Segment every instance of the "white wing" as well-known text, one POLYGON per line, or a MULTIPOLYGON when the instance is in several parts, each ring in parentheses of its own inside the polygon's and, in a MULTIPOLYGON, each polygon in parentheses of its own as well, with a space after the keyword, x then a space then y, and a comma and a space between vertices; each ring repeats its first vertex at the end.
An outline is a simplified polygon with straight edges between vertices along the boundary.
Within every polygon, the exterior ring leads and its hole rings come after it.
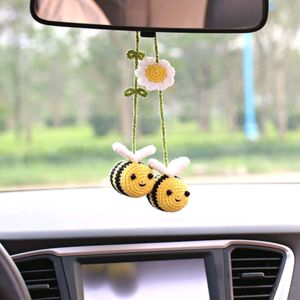
POLYGON ((143 160, 145 158, 155 153, 157 151, 156 150, 155 146, 151 145, 145 147, 137 151, 135 154, 131 151, 124 145, 120 143, 114 143, 112 146, 113 151, 114 151, 121 156, 128 160, 132 162, 139 162, 143 160))
POLYGON ((180 172, 186 168, 187 168, 190 163, 190 159, 186 157, 180 157, 175 159, 170 162, 167 168, 168 169, 168 173, 173 177, 180 173, 180 172))
POLYGON ((150 159, 148 162, 148 166, 153 169, 159 172, 168 176, 173 176, 171 175, 170 175, 166 166, 162 163, 155 159, 150 159))
POLYGON ((156 149, 154 145, 149 145, 137 151, 136 152, 134 155, 137 161, 141 161, 145 158, 149 156, 154 154, 156 151, 156 149))
POLYGON ((120 143, 114 143, 112 146, 113 151, 114 151, 121 156, 128 160, 132 162, 136 162, 136 159, 134 154, 124 145, 120 143))
POLYGON ((162 163, 155 159, 150 159, 148 163, 149 167, 158 171, 163 174, 167 175, 169 177, 173 177, 175 176, 188 166, 190 162, 189 158, 185 157, 179 157, 179 158, 172 160, 167 167, 162 163))

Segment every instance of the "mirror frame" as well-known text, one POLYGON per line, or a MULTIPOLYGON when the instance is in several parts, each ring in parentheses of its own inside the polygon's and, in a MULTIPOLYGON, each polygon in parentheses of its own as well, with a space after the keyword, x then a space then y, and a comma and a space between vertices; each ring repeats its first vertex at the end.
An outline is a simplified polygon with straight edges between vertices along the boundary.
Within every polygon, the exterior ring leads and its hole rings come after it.
POLYGON ((94 29, 112 30, 121 31, 136 31, 141 32, 141 36, 148 37, 153 37, 156 32, 167 32, 190 33, 248 33, 257 31, 264 27, 266 23, 268 18, 269 8, 269 0, 262 0, 263 4, 263 14, 262 18, 260 22, 257 26, 253 28, 237 29, 203 29, 169 28, 161 28, 155 27, 151 28, 145 27, 136 27, 122 26, 102 25, 98 25, 78 23, 74 23, 54 21, 50 21, 42 19, 37 15, 35 10, 34 5, 35 0, 30 0, 30 11, 33 18, 38 22, 44 25, 75 28, 94 29))

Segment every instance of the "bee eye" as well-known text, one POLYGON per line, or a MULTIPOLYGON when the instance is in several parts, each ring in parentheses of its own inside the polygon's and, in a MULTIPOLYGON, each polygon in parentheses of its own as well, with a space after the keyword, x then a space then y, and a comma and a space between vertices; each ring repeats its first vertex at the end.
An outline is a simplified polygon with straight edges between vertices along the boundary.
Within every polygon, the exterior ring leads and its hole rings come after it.
POLYGON ((132 174, 130 178, 132 179, 130 180, 135 180, 136 179, 136 175, 134 174, 132 174))
POLYGON ((187 191, 183 194, 187 197, 191 196, 190 195, 190 192, 188 191, 187 191))
POLYGON ((168 196, 172 195, 173 191, 172 193, 172 190, 167 190, 167 192, 166 192, 168 196))
POLYGON ((152 177, 154 177, 152 173, 150 173, 149 172, 148 177, 150 180, 154 178, 152 177))

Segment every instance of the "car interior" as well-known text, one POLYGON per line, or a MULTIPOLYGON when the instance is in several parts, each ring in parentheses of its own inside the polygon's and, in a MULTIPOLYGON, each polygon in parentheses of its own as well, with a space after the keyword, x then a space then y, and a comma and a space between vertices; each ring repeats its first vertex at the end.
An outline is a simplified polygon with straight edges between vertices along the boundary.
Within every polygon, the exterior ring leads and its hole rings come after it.
MULTIPOLYGON (((296 127, 298 102, 297 70, 287 75, 280 70, 282 61, 295 70, 299 46, 299 19, 289 19, 285 6, 287 0, 270 1, 264 0, 142 0, 22 0, 2 0, 0 4, 0 12, 4 19, 0 26, 0 46, 2 50, 0 86, 0 300, 151 300, 177 300, 187 298, 193 300, 300 300, 300 225, 298 199, 300 192, 297 159, 300 155, 296 128, 282 132, 282 106, 272 98, 271 92, 263 93, 265 87, 259 79, 268 77, 269 92, 274 85, 278 98, 282 94, 285 75, 290 97, 295 99, 286 112, 296 127), (222 112, 235 113, 238 127, 235 140, 230 136, 235 130, 228 128, 229 134, 216 141, 225 124, 211 121, 216 131, 205 131, 205 117, 208 105, 214 120, 223 120, 222 112), (86 137, 94 138, 91 130, 86 132, 80 121, 98 126, 96 151, 86 137), (264 118, 268 112, 271 116, 265 127, 272 133, 269 141, 262 131, 264 118), (190 100, 196 96, 213 99, 199 105, 190 100), (240 158, 233 173, 230 163, 235 156, 240 158), (168 146, 173 160, 168 162, 166 127, 169 134, 168 146), (155 114, 144 131, 142 121, 155 114), (291 160, 286 168, 278 152, 291 160), (30 92, 29 102, 22 106, 22 97, 30 92), (150 107, 151 103, 160 103, 158 113, 150 107), (274 56, 252 57, 260 51, 274 56), (11 73, 12 83, 6 91, 4 87, 11 73), (72 122, 69 112, 76 114, 79 120, 72 122), (287 57, 283 49, 291 47, 292 54, 287 57), (34 62, 34 67, 26 69, 28 59, 34 62), (199 120, 200 134, 196 133, 196 116, 199 120), (245 165, 253 168, 254 175, 248 174, 245 165), (274 70, 266 68, 269 61, 275 64, 274 70), (278 127, 271 127, 275 119, 278 113, 278 127), (235 94, 238 100, 225 105, 235 94), (18 90, 19 80, 27 84, 18 90), (114 141, 123 139, 128 147, 114 141), (155 134, 147 134, 154 124, 155 134), (2 101, 10 104, 2 110, 2 101), (282 18, 275 18, 282 9, 282 18), (245 72, 235 73, 234 67, 245 72), (191 89, 196 81, 196 93, 191 89), (191 160, 185 157, 185 153, 190 153, 191 160), (77 79, 66 83, 68 77, 77 79), (65 119, 58 117, 66 111, 65 119), (143 149, 136 145, 140 139, 143 149), (208 162, 203 164, 207 152, 208 162)), ((296 10, 291 2, 288 12, 296 10)))

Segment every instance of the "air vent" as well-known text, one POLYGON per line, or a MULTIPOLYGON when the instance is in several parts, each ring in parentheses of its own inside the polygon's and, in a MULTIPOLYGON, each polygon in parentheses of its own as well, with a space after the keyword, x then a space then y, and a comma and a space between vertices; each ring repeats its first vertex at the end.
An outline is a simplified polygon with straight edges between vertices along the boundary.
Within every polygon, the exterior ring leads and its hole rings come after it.
POLYGON ((31 296, 33 300, 61 300, 59 289, 53 262, 48 259, 34 259, 29 261, 17 262, 16 264, 26 284, 31 296))
POLYGON ((280 271, 283 258, 283 254, 275 251, 246 248, 237 248, 231 254, 231 262, 232 272, 233 288, 234 300, 242 299, 243 300, 268 300, 273 299, 276 287, 276 282, 280 271))

